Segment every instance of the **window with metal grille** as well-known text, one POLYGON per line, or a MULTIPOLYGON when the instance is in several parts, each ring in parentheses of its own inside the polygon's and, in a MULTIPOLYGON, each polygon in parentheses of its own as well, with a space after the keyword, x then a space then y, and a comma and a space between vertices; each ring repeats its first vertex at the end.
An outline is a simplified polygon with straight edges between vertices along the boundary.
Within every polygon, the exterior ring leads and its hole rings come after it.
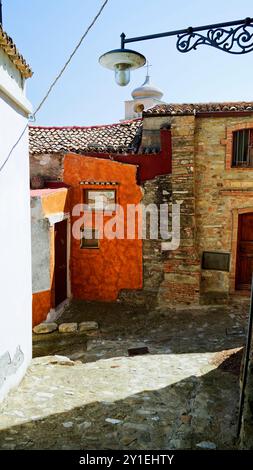
POLYGON ((253 167, 253 129, 243 129, 233 133, 233 152, 232 167, 253 167))

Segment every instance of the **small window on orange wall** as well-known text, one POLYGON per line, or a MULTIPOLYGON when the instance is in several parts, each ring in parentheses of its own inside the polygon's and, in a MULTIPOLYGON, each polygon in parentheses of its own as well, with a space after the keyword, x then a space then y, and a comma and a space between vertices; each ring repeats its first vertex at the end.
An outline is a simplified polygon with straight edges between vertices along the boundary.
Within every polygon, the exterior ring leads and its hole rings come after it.
POLYGON ((113 211, 115 210, 116 198, 116 190, 114 189, 86 189, 85 192, 85 199, 84 197, 85 202, 89 207, 90 209, 95 210, 109 210, 113 211))
POLYGON ((98 231, 94 229, 86 228, 82 227, 81 229, 80 246, 81 249, 94 249, 99 248, 99 238, 98 231))
POLYGON ((233 148, 232 163, 232 167, 253 168, 253 129, 244 129, 233 132, 233 148))

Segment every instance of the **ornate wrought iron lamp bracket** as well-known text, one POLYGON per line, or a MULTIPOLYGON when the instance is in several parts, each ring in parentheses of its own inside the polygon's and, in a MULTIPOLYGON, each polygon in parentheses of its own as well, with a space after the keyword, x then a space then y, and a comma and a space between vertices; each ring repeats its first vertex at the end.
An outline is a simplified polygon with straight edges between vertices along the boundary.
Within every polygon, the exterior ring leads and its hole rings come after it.
POLYGON ((253 18, 248 17, 248 18, 241 20, 237 20, 229 22, 206 25, 198 27, 192 27, 182 30, 172 31, 145 36, 131 38, 127 38, 123 32, 121 35, 121 49, 123 49, 127 43, 140 41, 171 36, 177 36, 177 41, 176 46, 178 51, 184 53, 188 52, 192 50, 196 50, 199 45, 207 45, 231 54, 244 54, 253 51, 253 18))

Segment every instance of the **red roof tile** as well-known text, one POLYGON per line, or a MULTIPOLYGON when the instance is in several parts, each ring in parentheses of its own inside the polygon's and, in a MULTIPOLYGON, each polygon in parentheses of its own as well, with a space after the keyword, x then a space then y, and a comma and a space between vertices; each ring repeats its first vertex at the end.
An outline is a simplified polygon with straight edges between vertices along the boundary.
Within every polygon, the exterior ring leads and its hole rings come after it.
POLYGON ((155 107, 151 108, 144 112, 144 116, 169 115, 200 115, 203 113, 222 113, 227 112, 231 113, 244 112, 253 112, 253 102, 225 102, 221 103, 215 103, 177 104, 166 104, 156 105, 155 107))
POLYGON ((7 33, 3 31, 1 24, 0 27, 0 48, 7 54, 9 58, 14 64, 24 78, 28 78, 32 76, 32 71, 30 67, 26 62, 24 58, 19 52, 16 47, 11 37, 7 35, 7 33))
POLYGON ((95 152, 128 153, 136 153, 141 142, 142 124, 142 119, 138 119, 130 121, 126 121, 116 124, 87 127, 42 127, 30 126, 29 131, 30 153, 34 154, 47 153, 63 153, 72 152, 76 153, 95 152))

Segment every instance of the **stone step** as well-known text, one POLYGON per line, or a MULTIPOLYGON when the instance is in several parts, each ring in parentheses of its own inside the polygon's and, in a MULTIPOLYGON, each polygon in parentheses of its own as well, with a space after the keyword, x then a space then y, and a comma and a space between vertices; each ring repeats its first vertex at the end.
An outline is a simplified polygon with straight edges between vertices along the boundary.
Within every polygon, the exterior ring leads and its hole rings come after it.
POLYGON ((33 328, 33 357, 45 356, 64 353, 67 351, 69 358, 75 357, 82 358, 87 348, 87 342, 90 337, 99 335, 99 327, 97 322, 91 321, 78 323, 74 322, 67 322, 59 324, 43 323, 33 328))
POLYGON ((85 332, 67 333, 59 333, 59 330, 49 334, 45 334, 41 335, 33 334, 33 357, 45 356, 58 354, 59 355, 63 354, 66 355, 66 351, 69 358, 74 352, 81 351, 85 352, 87 348, 87 342, 89 338, 85 332))

